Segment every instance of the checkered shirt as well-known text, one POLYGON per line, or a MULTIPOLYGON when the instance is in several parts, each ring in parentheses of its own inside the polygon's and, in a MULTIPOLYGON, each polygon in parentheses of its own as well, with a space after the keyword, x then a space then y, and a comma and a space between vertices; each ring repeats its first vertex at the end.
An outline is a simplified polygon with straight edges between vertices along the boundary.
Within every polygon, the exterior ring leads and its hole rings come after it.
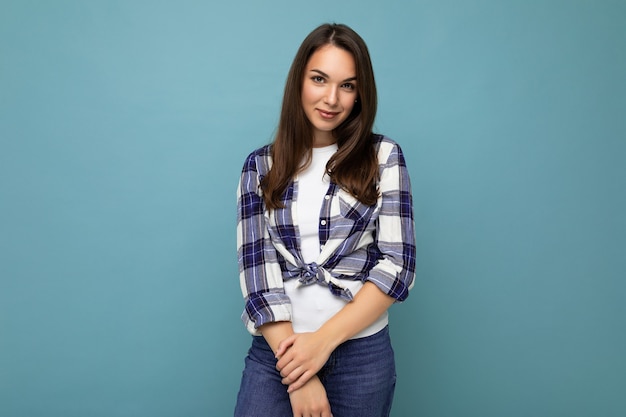
POLYGON ((245 302, 242 320, 251 334, 259 336, 258 327, 266 323, 280 321, 291 321, 292 314, 290 301, 284 290, 283 280, 298 279, 301 285, 324 285, 336 296, 351 300, 353 295, 342 284, 342 280, 370 281, 385 293, 399 301, 405 300, 414 282, 416 256, 411 185, 403 154, 398 144, 385 136, 375 136, 373 140, 378 154, 380 178, 378 185, 380 196, 374 206, 366 206, 331 181, 323 202, 319 222, 320 254, 315 262, 307 264, 302 260, 297 221, 296 197, 298 190, 297 180, 290 182, 282 198, 284 209, 266 210, 259 184, 272 165, 270 145, 257 149, 246 158, 238 188, 237 240, 240 283, 245 302))

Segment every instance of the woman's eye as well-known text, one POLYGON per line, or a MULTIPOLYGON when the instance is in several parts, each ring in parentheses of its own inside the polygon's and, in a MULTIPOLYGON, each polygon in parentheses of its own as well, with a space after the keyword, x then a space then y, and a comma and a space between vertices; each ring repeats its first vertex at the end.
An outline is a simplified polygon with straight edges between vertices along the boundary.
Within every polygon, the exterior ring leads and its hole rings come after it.
POLYGON ((324 82, 324 78, 320 76, 314 76, 313 75, 312 80, 317 83, 322 83, 324 82))
POLYGON ((353 90, 355 89, 355 85, 350 83, 347 83, 342 86, 342 87, 349 90, 353 90))

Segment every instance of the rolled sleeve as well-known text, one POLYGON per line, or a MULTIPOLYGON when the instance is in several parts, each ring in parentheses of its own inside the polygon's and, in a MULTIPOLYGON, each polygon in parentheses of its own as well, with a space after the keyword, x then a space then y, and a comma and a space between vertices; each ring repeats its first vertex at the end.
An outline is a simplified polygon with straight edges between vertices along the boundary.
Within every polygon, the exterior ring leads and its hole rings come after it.
POLYGON ((248 156, 244 165, 239 183, 237 194, 237 240, 239 273, 241 289, 245 300, 245 308, 242 314, 242 319, 248 331, 254 335, 260 335, 258 328, 266 323, 278 321, 291 321, 292 313, 290 300, 284 291, 282 274, 279 262, 279 255, 276 251, 270 239, 265 223, 265 207, 260 189, 260 171, 259 160, 262 156, 263 149, 248 156))
POLYGON ((416 251, 412 196, 410 180, 404 157, 399 145, 389 141, 383 141, 379 149, 380 171, 380 178, 379 189, 381 196, 381 207, 376 226, 376 244, 382 256, 371 270, 365 279, 375 284, 379 289, 399 302, 405 300, 414 284, 416 251))

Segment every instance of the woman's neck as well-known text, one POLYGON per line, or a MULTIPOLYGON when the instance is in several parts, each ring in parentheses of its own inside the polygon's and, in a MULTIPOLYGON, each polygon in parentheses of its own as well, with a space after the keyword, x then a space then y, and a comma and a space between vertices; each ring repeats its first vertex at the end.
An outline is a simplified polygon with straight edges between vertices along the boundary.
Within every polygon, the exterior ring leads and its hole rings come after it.
POLYGON ((336 138, 332 135, 332 132, 318 132, 315 136, 314 135, 312 147, 315 148, 319 148, 328 146, 336 143, 337 142, 336 138))

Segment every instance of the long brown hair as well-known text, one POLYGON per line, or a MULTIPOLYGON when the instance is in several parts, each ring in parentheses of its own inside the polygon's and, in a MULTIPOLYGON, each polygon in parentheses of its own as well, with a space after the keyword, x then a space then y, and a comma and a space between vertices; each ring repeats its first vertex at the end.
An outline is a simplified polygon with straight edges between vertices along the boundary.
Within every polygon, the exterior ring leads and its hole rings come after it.
POLYGON ((289 183, 301 167, 303 160, 310 161, 313 141, 313 129, 303 109, 301 97, 305 68, 311 56, 320 48, 329 44, 343 49, 352 54, 355 62, 357 82, 357 101, 347 119, 332 132, 337 141, 338 150, 331 158, 326 167, 331 180, 347 191, 365 205, 374 205, 378 197, 378 190, 376 185, 378 178, 378 165, 374 147, 372 130, 377 107, 377 95, 373 70, 368 49, 362 38, 348 26, 341 24, 324 24, 312 31, 305 39, 297 52, 287 77, 278 128, 272 147, 273 166, 261 182, 265 203, 268 208, 275 209, 283 206, 281 198, 289 183))

